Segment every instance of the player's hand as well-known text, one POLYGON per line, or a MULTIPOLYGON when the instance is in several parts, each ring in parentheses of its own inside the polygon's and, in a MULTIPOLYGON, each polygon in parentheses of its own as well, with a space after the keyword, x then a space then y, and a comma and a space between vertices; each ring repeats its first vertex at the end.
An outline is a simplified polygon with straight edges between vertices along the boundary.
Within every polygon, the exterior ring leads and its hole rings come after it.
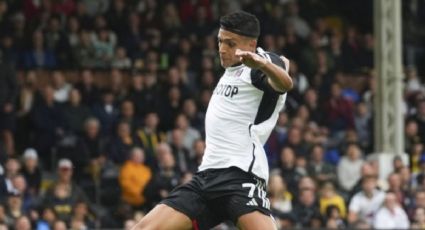
POLYGON ((235 54, 243 64, 249 67, 254 69, 258 69, 264 66, 268 63, 268 60, 253 52, 245 51, 239 50, 241 49, 236 49, 235 54))
POLYGON ((282 56, 284 55, 280 56, 281 60, 284 62, 286 69, 285 68, 286 72, 288 72, 289 74, 290 64, 290 60, 284 56, 282 56))

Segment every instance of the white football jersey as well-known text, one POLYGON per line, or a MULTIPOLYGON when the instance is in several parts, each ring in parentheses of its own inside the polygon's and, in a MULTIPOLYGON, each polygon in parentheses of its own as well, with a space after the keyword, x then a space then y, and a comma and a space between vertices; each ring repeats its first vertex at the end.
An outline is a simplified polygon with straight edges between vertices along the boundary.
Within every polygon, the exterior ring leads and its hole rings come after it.
MULTIPOLYGON (((283 108, 286 97, 286 93, 280 93, 275 91, 269 84, 266 75, 258 70, 252 69, 242 64, 238 66, 226 68, 225 72, 218 83, 210 100, 205 119, 206 147, 202 162, 198 171, 214 168, 226 168, 235 166, 243 170, 254 174, 267 182, 269 171, 267 159, 263 146, 268 138, 277 121, 279 113, 283 108)), ((278 55, 260 50, 259 54, 285 69, 285 65, 278 55)))

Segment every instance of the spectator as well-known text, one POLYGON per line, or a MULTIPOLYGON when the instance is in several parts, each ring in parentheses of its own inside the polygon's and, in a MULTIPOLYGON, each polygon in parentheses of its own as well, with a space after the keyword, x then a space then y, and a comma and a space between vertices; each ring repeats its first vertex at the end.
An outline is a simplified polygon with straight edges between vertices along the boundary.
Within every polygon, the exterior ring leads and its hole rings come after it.
POLYGON ((71 219, 71 223, 77 224, 77 226, 83 226, 81 227, 76 227, 78 228, 71 227, 74 229, 91 229, 95 228, 94 217, 94 216, 90 214, 88 205, 84 202, 83 201, 79 201, 74 205, 73 210, 73 214, 71 219))
POLYGON ((157 154, 159 167, 159 171, 153 175, 151 180, 146 187, 144 195, 149 202, 151 206, 154 205, 168 195, 174 187, 178 185, 179 181, 180 175, 176 169, 176 163, 170 148, 168 145, 158 146, 158 152, 157 154))
POLYGON ((17 191, 12 191, 14 192, 10 192, 7 197, 7 212, 6 210, 7 215, 11 218, 13 223, 18 223, 18 219, 23 216, 25 216, 26 213, 24 213, 22 195, 17 191))
POLYGON ((115 97, 111 90, 107 90, 105 89, 102 93, 102 101, 94 106, 93 109, 93 113, 99 120, 101 125, 102 133, 102 134, 107 135, 111 135, 118 118, 119 112, 118 114, 118 109, 115 104, 115 97))
POLYGON ((30 219, 26 216, 20 216, 16 221, 14 227, 15 225, 15 229, 24 230, 30 230, 32 229, 30 219))
POLYGON ((57 169, 58 177, 56 181, 47 189, 44 199, 44 205, 50 205, 58 216, 58 219, 67 221, 70 220, 72 213, 72 207, 79 201, 83 201, 88 203, 87 197, 83 190, 76 184, 72 180, 73 170, 73 166, 72 162, 68 159, 60 159, 58 162, 57 169))
POLYGON ((7 226, 9 226, 13 225, 13 219, 6 214, 6 210, 7 212, 5 205, 3 205, 3 201, 1 204, 0 202, 0 223, 5 225, 5 229, 7 229, 7 226))
POLYGON ((144 153, 143 149, 136 147, 131 150, 130 157, 123 165, 120 171, 119 181, 121 186, 122 194, 122 199, 127 203, 131 205, 136 208, 142 207, 146 202, 144 194, 145 187, 150 180, 152 176, 151 169, 144 164, 144 153))
POLYGON ((43 90, 42 94, 43 100, 35 106, 32 112, 31 117, 32 124, 34 133, 34 145, 42 160, 46 168, 50 167, 50 156, 52 148, 55 144, 58 139, 63 136, 64 132, 64 123, 62 111, 59 105, 54 102, 54 91, 52 87, 46 86, 43 90))
POLYGON ((130 12, 128 18, 128 22, 127 24, 128 28, 126 32, 122 36, 120 40, 121 40, 127 52, 129 57, 134 60, 136 55, 136 52, 139 47, 139 45, 143 42, 145 38, 142 34, 144 32, 141 27, 141 20, 140 15, 136 12, 130 12))
POLYGON ((297 188, 299 190, 297 191, 306 190, 311 190, 315 192, 316 194, 317 190, 317 185, 313 178, 308 176, 303 176, 299 179, 298 184, 297 188))
POLYGON ((127 15, 129 14, 128 9, 129 11, 127 4, 126 6, 126 1, 122 0, 113 0, 109 6, 109 10, 106 12, 106 16, 108 23, 111 27, 111 29, 120 35, 124 33, 126 29, 121 25, 125 25, 127 21, 127 15))
POLYGON ((421 138, 421 142, 424 143, 425 143, 425 100, 421 100, 418 104, 417 107, 417 113, 415 117, 414 118, 416 121, 418 125, 419 135, 421 138))
POLYGON ((413 222, 411 226, 412 229, 423 229, 425 226, 425 209, 423 208, 417 208, 415 211, 415 216, 414 214, 413 222))
POLYGON ((135 114, 135 110, 133 102, 129 100, 125 100, 121 103, 121 107, 119 120, 122 122, 126 122, 130 125, 132 134, 135 134, 136 129, 140 126, 140 122, 135 114))
POLYGON ((136 116, 142 116, 144 115, 142 111, 146 108, 143 107, 145 107, 143 99, 144 93, 144 86, 143 84, 144 78, 143 74, 139 73, 135 73, 131 78, 131 83, 129 91, 127 96, 127 100, 129 100, 134 104, 136 116))
POLYGON ((335 190, 333 183, 329 181, 328 181, 323 184, 321 188, 319 202, 320 208, 320 212, 324 217, 326 213, 327 215, 327 209, 332 205, 338 208, 338 215, 342 218, 346 219, 347 212, 345 202, 342 196, 338 195, 336 191, 335 190))
POLYGON ((84 132, 82 136, 78 139, 76 150, 79 154, 78 161, 78 169, 82 172, 78 173, 85 179, 94 178, 99 178, 100 171, 104 164, 106 159, 105 160, 107 142, 107 138, 102 137, 100 133, 100 125, 99 121, 95 118, 91 117, 86 120, 84 126, 84 132))
POLYGON ((194 161, 193 167, 191 170, 192 173, 196 173, 198 170, 199 165, 201 164, 205 149, 206 145, 204 140, 199 139, 194 142, 194 148, 193 146, 194 154, 193 152, 194 157, 193 161, 194 161))
POLYGON ((335 168, 330 164, 324 161, 324 149, 323 147, 319 145, 314 145, 311 151, 310 159, 310 163, 307 168, 308 174, 313 177, 314 177, 317 182, 322 183, 326 181, 331 181, 336 182, 335 172, 335 168))
POLYGON ((145 117, 144 122, 144 126, 139 128, 137 131, 137 136, 144 147, 146 155, 146 161, 149 166, 153 167, 155 164, 155 151, 159 143, 166 141, 166 135, 158 130, 159 118, 156 112, 149 112, 145 117))
POLYGON ((89 68, 97 67, 96 53, 96 49, 91 39, 90 34, 88 31, 82 30, 79 34, 79 41, 77 46, 73 51, 72 55, 73 57, 73 61, 78 64, 77 65, 78 67, 89 68))
POLYGON ((330 99, 326 102, 325 109, 327 112, 327 123, 330 128, 332 133, 338 132, 342 132, 348 129, 354 129, 354 118, 353 114, 354 114, 352 102, 342 97, 341 92, 341 86, 337 83, 333 83, 331 87, 331 95, 330 99))
POLYGON ((15 188, 14 192, 18 194, 20 194, 22 202, 22 211, 25 213, 29 213, 31 207, 32 208, 33 207, 35 199, 34 200, 35 196, 34 196, 28 192, 27 187, 27 185, 25 179, 21 174, 14 176, 11 181, 14 188, 15 188))
POLYGON ((109 149, 108 158, 114 162, 115 163, 120 165, 125 162, 128 158, 131 148, 136 146, 140 146, 140 145, 136 138, 131 134, 130 125, 126 122, 120 122, 117 127, 117 132, 115 136, 110 143, 110 144, 108 148, 109 149))
POLYGON ((365 103, 361 102, 357 105, 356 113, 354 118, 355 124, 355 129, 359 137, 359 140, 360 144, 363 148, 367 148, 370 146, 371 132, 371 124, 372 126, 371 119, 371 114, 368 110, 368 109, 365 103))
POLYGON ((5 196, 10 193, 14 193, 16 192, 16 188, 13 186, 12 179, 16 176, 17 176, 21 168, 21 165, 19 161, 15 158, 8 158, 5 164, 5 171, 4 176, 0 182, 0 183, 4 184, 1 186, 4 186, 5 190, 3 192, 6 194, 1 194, 5 196))
POLYGON ((68 101, 69 99, 70 92, 72 88, 72 86, 68 83, 67 83, 64 75, 63 72, 56 70, 57 71, 53 71, 52 75, 53 81, 52 80, 54 91, 54 98, 55 102, 62 104, 68 101))
POLYGON ((179 129, 175 129, 171 131, 171 146, 174 157, 176 161, 176 165, 179 172, 183 174, 184 173, 190 171, 190 169, 194 167, 192 164, 194 164, 190 155, 189 149, 184 146, 184 142, 183 135, 182 131, 179 129))
POLYGON ((288 186, 289 191, 293 194, 297 193, 296 187, 297 183, 301 176, 296 170, 295 159, 295 154, 292 148, 288 147, 284 147, 281 151, 280 156, 280 161, 279 168, 281 172, 281 174, 288 186))
POLYGON ((81 95, 81 103, 87 106, 91 107, 97 103, 100 98, 100 91, 98 87, 94 84, 93 72, 89 69, 85 69, 80 72, 81 79, 75 86, 76 89, 78 89, 81 95))
POLYGON ((84 221, 83 220, 75 219, 71 219, 70 224, 69 224, 72 230, 73 229, 87 229, 88 227, 86 226, 84 221))
POLYGON ((287 23, 293 26, 295 30, 296 35, 304 39, 306 39, 310 33, 311 30, 308 24, 304 19, 299 16, 299 7, 297 2, 293 1, 292 1, 287 5, 288 9, 288 14, 287 23))
POLYGON ((307 107, 307 108, 309 111, 311 121, 312 121, 319 125, 320 124, 322 124, 323 115, 321 114, 319 104, 318 98, 317 91, 312 88, 308 88, 310 89, 307 89, 304 95, 304 102, 307 107))
POLYGON ((46 48, 54 53, 54 54, 57 59, 58 65, 64 67, 69 67, 69 45, 67 37, 63 30, 61 30, 61 26, 59 17, 52 16, 48 20, 47 25, 47 29, 44 36, 45 40, 46 48))
POLYGON ((173 125, 173 121, 175 121, 180 109, 181 105, 182 92, 181 92, 179 88, 174 86, 167 92, 167 98, 164 98, 164 103, 162 107, 162 111, 160 113, 160 117, 162 124, 162 129, 164 130, 168 130, 172 129, 173 125))
POLYGON ((52 4, 52 8, 53 12, 58 14, 60 15, 64 15, 68 16, 68 17, 74 13, 76 8, 76 4, 75 1, 71 0, 64 0, 60 2, 56 2, 52 4))
POLYGON ((389 187, 387 193, 390 192, 396 197, 397 201, 397 203, 403 207, 404 208, 407 203, 404 203, 408 200, 409 194, 407 194, 407 192, 403 190, 402 186, 402 182, 400 174, 393 172, 388 177, 388 185, 389 187))
MULTIPOLYGON (((75 16, 72 16, 68 18, 67 25, 67 31, 66 35, 67 37, 67 41, 69 45, 72 50, 76 48, 79 44, 79 34, 81 30, 81 27, 79 19, 75 16)), ((77 67, 79 66, 75 66, 73 67, 77 67)))
POLYGON ((91 112, 89 108, 86 106, 81 104, 81 96, 80 92, 76 89, 72 89, 69 93, 69 103, 66 104, 63 109, 65 124, 69 132, 75 135, 83 133, 84 127, 84 122, 91 116, 91 112))
POLYGON ((41 230, 53 228, 54 224, 54 223, 57 219, 56 215, 53 209, 49 207, 44 207, 41 211, 41 217, 39 218, 38 219, 35 224, 37 230, 41 230))
POLYGON ((28 115, 35 103, 36 97, 36 84, 38 76, 37 75, 36 71, 27 71, 25 75, 25 77, 24 81, 21 86, 20 92, 18 96, 19 103, 17 109, 16 107, 17 113, 19 117, 28 115))
POLYGON ((59 220, 58 220, 54 222, 53 225, 53 230, 66 230, 67 228, 65 221, 59 220))
POLYGON ((395 194, 391 192, 388 192, 385 197, 384 206, 378 211, 374 217, 373 227, 377 229, 407 229, 410 227, 410 223, 406 214, 398 202, 395 194))
POLYGON ((301 155, 306 156, 308 151, 308 146, 307 148, 306 143, 303 143, 301 127, 297 127, 294 125, 293 125, 288 132, 288 136, 287 138, 286 145, 292 148, 297 154, 297 155, 301 155))
POLYGON ((320 216, 319 209, 317 202, 316 196, 313 190, 309 190, 307 189, 305 190, 301 190, 299 193, 298 200, 295 204, 293 210, 293 212, 296 217, 298 224, 299 222, 302 227, 309 227, 310 223, 315 216, 320 216))
POLYGON ((45 43, 43 34, 41 31, 37 30, 33 32, 32 41, 32 46, 24 55, 24 68, 30 69, 37 68, 45 68, 50 69, 56 67, 57 63, 57 59, 55 55, 52 51, 45 47, 44 43, 45 43))
POLYGON ((38 155, 36 150, 31 148, 29 148, 24 151, 23 156, 23 166, 21 171, 23 175, 25 178, 28 189, 29 194, 36 196, 40 193, 39 192, 41 186, 42 178, 42 174, 40 168, 38 164, 38 155))
POLYGON ((405 136, 404 134, 405 150, 407 152, 411 152, 412 150, 413 144, 420 142, 420 138, 418 134, 418 125, 415 120, 409 119, 408 119, 405 124, 405 132, 404 130, 405 136))
POLYGON ((287 190, 287 186, 283 178, 277 173, 275 173, 270 175, 269 182, 269 186, 268 190, 269 198, 272 210, 275 210, 275 212, 282 213, 288 213, 292 211, 292 203, 293 195, 287 190))
POLYGON ((344 220, 341 216, 340 209, 335 205, 331 205, 327 207, 326 212, 326 226, 324 226, 328 229, 342 229, 346 228, 346 226, 344 222, 344 220))
POLYGON ((292 60, 291 59, 289 71, 290 75, 293 79, 294 84, 294 88, 295 89, 291 90, 291 93, 295 98, 299 103, 301 101, 302 95, 304 95, 306 91, 309 87, 309 83, 307 78, 304 73, 300 72, 298 66, 298 64, 292 60))
POLYGON ((348 223, 352 224, 359 220, 365 220, 368 224, 372 224, 378 210, 381 206, 385 198, 385 194, 381 191, 376 188, 377 184, 377 179, 373 176, 368 176, 362 179, 362 191, 356 193, 350 202, 349 205, 348 223))
POLYGON ((30 133, 32 128, 30 124, 30 114, 35 105, 37 96, 37 76, 36 71, 26 71, 24 81, 21 85, 19 94, 17 95, 16 114, 17 118, 16 120, 17 124, 15 136, 20 136, 16 140, 16 150, 19 151, 29 146, 31 137, 30 133))
POLYGON ((352 190, 361 177, 361 168, 364 162, 361 158, 361 154, 360 150, 358 146, 354 144, 350 144, 347 148, 346 153, 342 158, 338 164, 337 168, 338 182, 340 187, 346 192, 348 192, 352 190))
POLYGON ((188 98, 183 103, 183 107, 182 111, 183 113, 187 118, 189 122, 189 126, 194 128, 195 129, 199 132, 204 132, 204 118, 201 113, 199 113, 196 103, 194 99, 188 98))
POLYGON ((405 70, 406 78, 406 92, 407 96, 409 96, 413 94, 424 90, 424 88, 421 84, 420 80, 417 73, 417 69, 413 67, 410 67, 405 70))
POLYGON ((287 137, 288 127, 287 129, 288 121, 288 117, 287 113, 284 112, 280 112, 279 115, 276 126, 275 127, 265 145, 266 152, 269 164, 272 167, 276 167, 279 162, 279 157, 280 149, 287 137))
POLYGON ((342 57, 344 70, 350 71, 355 71, 360 69, 361 61, 361 48, 359 36, 358 31, 354 26, 351 26, 346 29, 345 34, 344 40, 342 46, 342 57))
POLYGON ((94 49, 95 53, 96 67, 101 68, 108 68, 110 65, 112 60, 115 47, 117 40, 116 34, 112 32, 105 28, 103 28, 97 33, 92 35, 91 39, 92 39, 94 49))
MULTIPOLYGON (((200 138, 201 136, 198 130, 194 129, 190 124, 188 118, 183 114, 179 114, 176 118, 175 123, 175 127, 180 130, 183 136, 183 143, 182 141, 183 146, 189 150, 193 145, 194 141, 200 138)), ((169 138, 170 140, 170 136, 169 134, 169 138)))
POLYGON ((120 103, 125 99, 127 95, 127 91, 126 86, 124 80, 123 71, 113 68, 115 69, 111 69, 110 74, 110 89, 114 95, 117 102, 120 103))
POLYGON ((14 144, 13 132, 15 131, 15 121, 16 117, 15 113, 16 109, 14 108, 15 104, 15 100, 18 94, 17 81, 14 68, 12 64, 7 61, 1 54, 1 49, 0 51, 0 72, 2 73, 0 77, 0 134, 2 137, 0 141, 3 140, 6 145, 6 151, 8 155, 13 155, 15 147, 14 144))
POLYGON ((115 54, 113 60, 112 58, 111 66, 112 68, 123 69, 129 69, 132 67, 132 63, 130 59, 127 55, 127 54, 126 50, 122 47, 117 47, 115 51, 115 54))

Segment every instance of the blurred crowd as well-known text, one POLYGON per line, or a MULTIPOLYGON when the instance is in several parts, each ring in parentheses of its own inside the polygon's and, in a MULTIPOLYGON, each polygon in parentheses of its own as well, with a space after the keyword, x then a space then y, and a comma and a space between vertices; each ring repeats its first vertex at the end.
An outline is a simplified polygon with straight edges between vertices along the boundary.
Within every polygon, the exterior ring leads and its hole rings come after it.
MULTIPOLYGON (((373 100, 376 82, 373 66, 372 1, 364 0, 302 0, 233 1, 191 0, 0 0, 0 229, 56 229, 129 229, 175 187, 190 180, 201 161, 205 147, 204 119, 209 100, 222 71, 218 58, 216 37, 219 16, 238 9, 243 9, 258 15, 262 28, 259 45, 266 50, 284 55, 291 60, 290 71, 295 87, 288 94, 286 104, 265 147, 270 166, 269 197, 274 216, 281 228, 390 228, 395 229, 410 228, 425 229, 425 91, 424 87, 425 33, 425 0, 403 0, 404 34, 404 91, 403 112, 405 119, 404 140, 408 161, 398 155, 393 158, 393 171, 386 179, 380 176, 377 161, 368 157, 373 151, 373 100)), ((229 229, 230 225, 224 224, 216 229, 229 229)))

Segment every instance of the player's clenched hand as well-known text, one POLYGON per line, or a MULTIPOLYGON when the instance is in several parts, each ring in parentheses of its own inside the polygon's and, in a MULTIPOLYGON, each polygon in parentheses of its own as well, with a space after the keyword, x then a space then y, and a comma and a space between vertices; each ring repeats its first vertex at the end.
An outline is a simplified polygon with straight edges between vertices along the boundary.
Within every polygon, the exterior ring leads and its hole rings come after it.
POLYGON ((280 55, 281 60, 284 62, 286 69, 285 67, 286 72, 289 72, 290 64, 290 60, 282 55, 281 57, 280 55))
POLYGON ((253 52, 245 51, 239 50, 241 49, 236 49, 235 54, 240 60, 242 63, 251 68, 258 69, 262 67, 267 64, 268 60, 253 52))

